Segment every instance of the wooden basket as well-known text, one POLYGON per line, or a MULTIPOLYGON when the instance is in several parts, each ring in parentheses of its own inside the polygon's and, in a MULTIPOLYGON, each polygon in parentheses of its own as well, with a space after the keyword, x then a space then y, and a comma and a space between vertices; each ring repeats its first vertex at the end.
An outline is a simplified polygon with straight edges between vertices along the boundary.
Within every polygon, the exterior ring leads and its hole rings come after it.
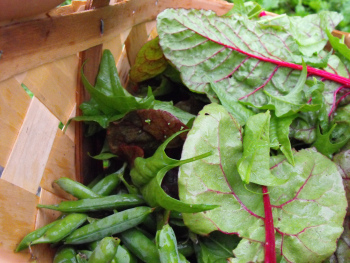
MULTIPOLYGON (((38 203, 48 204, 73 198, 53 187, 53 181, 61 177, 67 177, 80 181, 95 175, 96 167, 87 156, 87 152, 94 146, 83 140, 81 124, 70 124, 65 134, 59 127, 60 122, 65 123, 72 117, 79 113, 76 106, 88 98, 82 86, 79 73, 83 61, 88 60, 84 71, 91 83, 95 81, 102 49, 110 49, 116 60, 119 73, 123 84, 127 83, 130 66, 134 63, 137 52, 148 39, 156 36, 155 19, 158 13, 167 8, 186 8, 209 9, 216 11, 220 15, 225 13, 233 6, 220 0, 140 0, 118 1, 96 0, 87 2, 76 1, 70 6, 58 8, 37 17, 4 23, 0 24, 0 166, 2 171, 0 182, 0 262, 31 262, 35 259, 39 262, 52 262, 54 252, 46 245, 33 246, 31 255, 28 250, 18 253, 13 252, 17 244, 29 232, 48 223, 59 215, 55 212, 35 208, 38 203), (32 99, 20 85, 25 84, 34 95, 32 99)), ((346 40, 350 46, 350 37, 347 33, 346 40)))

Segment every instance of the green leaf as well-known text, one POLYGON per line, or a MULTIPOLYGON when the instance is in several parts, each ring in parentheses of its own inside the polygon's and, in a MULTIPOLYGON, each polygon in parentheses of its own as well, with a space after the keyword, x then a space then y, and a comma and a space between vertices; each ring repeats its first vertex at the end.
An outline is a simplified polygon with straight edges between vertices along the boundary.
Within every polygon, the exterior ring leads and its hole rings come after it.
POLYGON ((82 70, 82 81, 85 87, 91 95, 91 100, 82 104, 81 108, 83 112, 83 117, 76 117, 75 120, 86 121, 97 121, 103 128, 107 127, 109 122, 117 120, 123 117, 127 113, 133 110, 140 109, 145 109, 152 108, 154 103, 154 97, 152 94, 151 88, 149 88, 147 96, 143 98, 134 97, 123 88, 120 82, 115 62, 112 53, 108 50, 104 50, 101 61, 99 72, 97 76, 95 88, 92 86, 87 79, 82 70))
MULTIPOLYGON (((166 57, 180 72, 184 83, 192 91, 206 94, 212 102, 218 102, 215 95, 220 94, 217 90, 221 90, 228 102, 241 102, 260 109, 271 109, 267 106, 272 95, 274 100, 284 98, 288 93, 298 104, 305 105, 304 111, 313 106, 315 111, 320 105, 307 105, 309 99, 304 95, 310 87, 306 84, 299 88, 303 90, 301 94, 292 91, 299 79, 305 79, 298 65, 302 60, 316 64, 330 54, 321 52, 327 42, 327 38, 318 23, 324 20, 325 27, 331 30, 339 22, 340 16, 335 13, 326 13, 330 17, 314 15, 303 18, 295 18, 284 16, 276 18, 265 18, 255 21, 236 14, 230 16, 218 17, 214 12, 199 10, 169 9, 161 13, 156 20, 160 38, 160 44, 166 57), (214 88, 210 87, 211 82, 216 84, 214 88)), ((326 74, 329 79, 329 74, 321 70, 317 71, 309 67, 308 72, 314 75, 321 75, 326 74)), ((277 116, 283 114, 285 110, 277 108, 277 116)), ((335 75, 340 75, 329 67, 328 71, 335 75)), ((337 87, 331 86, 333 92, 337 87)), ((285 106, 288 100, 281 105, 285 106)), ((326 61, 322 61, 323 66, 326 61)))
POLYGON ((248 17, 249 19, 255 17, 257 17, 263 9, 262 8, 258 3, 249 1, 247 2, 246 2, 242 0, 235 0, 234 2, 234 6, 225 14, 222 16, 230 16, 234 14, 244 15, 248 17))
MULTIPOLYGON (((237 234, 243 239, 234 251, 235 258, 230 262, 264 262, 264 243, 265 239, 264 216, 264 208, 262 196, 251 192, 260 192, 261 187, 252 183, 249 187, 251 191, 246 190, 237 170, 237 162, 243 154, 241 128, 233 118, 222 106, 212 104, 204 107, 196 119, 193 126, 188 135, 183 148, 182 159, 186 159, 212 150, 212 155, 205 159, 182 165, 179 172, 179 195, 181 200, 187 203, 207 203, 220 205, 220 207, 209 211, 191 214, 183 214, 184 221, 191 231, 202 235, 206 235, 216 230, 229 234, 237 234)), ((268 187, 272 210, 274 225, 276 232, 276 258, 285 258, 287 262, 321 262, 330 256, 336 248, 336 241, 340 236, 343 230, 342 225, 346 211, 347 204, 342 179, 334 163, 316 151, 311 149, 300 151, 294 154, 295 167, 282 156, 272 158, 271 172, 276 178, 289 179, 284 185, 268 187)))
POLYGON ((220 89, 212 82, 210 83, 212 90, 213 90, 223 106, 230 112, 239 123, 241 126, 245 125, 249 117, 253 116, 254 112, 246 107, 247 106, 243 105, 237 101, 231 101, 227 99, 225 92, 221 89, 220 89))
POLYGON ((350 60, 350 50, 348 47, 341 39, 334 36, 333 36, 329 30, 326 31, 329 41, 333 49, 338 52, 342 55, 347 59, 350 60))
POLYGON ((117 155, 110 153, 102 153, 94 156, 91 156, 89 153, 89 156, 97 160, 107 160, 115 157, 119 157, 117 155))
POLYGON ((243 140, 243 155, 241 159, 239 159, 237 164, 239 173, 243 182, 247 184, 250 182, 262 185, 273 186, 282 184, 286 182, 286 180, 278 178, 271 174, 269 162, 270 156, 270 139, 269 135, 270 123, 270 112, 268 111, 264 113, 257 114, 249 118, 246 125, 243 140))
POLYGON ((167 67, 168 63, 164 56, 161 48, 159 45, 159 38, 157 37, 145 43, 137 54, 135 64, 131 67, 130 72, 130 80, 137 82, 141 82, 154 77, 162 73, 167 67))
POLYGON ((205 153, 185 160, 178 160, 170 158, 165 154, 165 149, 171 140, 184 131, 180 131, 171 136, 159 146, 154 155, 146 159, 139 157, 134 160, 134 167, 130 170, 130 175, 134 185, 140 188, 142 194, 146 202, 151 206, 159 206, 164 208, 167 210, 174 210, 179 212, 190 213, 198 212, 213 209, 217 207, 216 205, 194 204, 188 204, 170 197, 167 193, 165 193, 161 186, 162 181, 166 173, 170 170, 181 165, 201 159, 210 156, 210 152, 205 153))
POLYGON ((171 102, 162 101, 156 100, 154 105, 153 109, 157 110, 161 110, 166 111, 170 113, 176 117, 183 123, 187 125, 190 121, 192 119, 196 116, 181 109, 172 105, 174 104, 171 102))
POLYGON ((289 128, 292 122, 296 117, 296 115, 289 116, 287 117, 279 118, 274 115, 272 115, 270 123, 270 147, 276 149, 280 148, 280 149, 287 159, 289 163, 293 165, 294 167, 294 158, 289 137, 289 128))
POLYGON ((239 243, 240 239, 237 235, 229 235, 215 231, 206 237, 198 237, 198 244, 196 248, 196 251, 198 262, 203 263, 226 263, 228 258, 233 258, 234 256, 233 251, 239 243))
MULTIPOLYGON (((264 93, 270 98, 267 104, 261 107, 261 109, 269 109, 274 110, 277 117, 289 116, 294 114, 300 111, 315 111, 320 110, 321 104, 313 104, 315 103, 309 104, 307 103, 309 98, 303 94, 304 87, 307 76, 307 71, 306 66, 304 63, 302 72, 298 81, 295 86, 287 95, 281 96, 277 95, 273 95, 264 90, 264 93)), ((307 91, 311 94, 310 90, 307 91)), ((316 86, 321 87, 322 86, 316 86)))
POLYGON ((341 149, 347 142, 349 138, 350 137, 345 138, 344 140, 337 143, 332 143, 331 140, 331 135, 334 129, 337 125, 338 124, 334 124, 329 131, 323 134, 322 135, 319 126, 317 128, 317 136, 316 140, 313 145, 319 152, 330 158, 332 158, 333 153, 335 153, 341 149))

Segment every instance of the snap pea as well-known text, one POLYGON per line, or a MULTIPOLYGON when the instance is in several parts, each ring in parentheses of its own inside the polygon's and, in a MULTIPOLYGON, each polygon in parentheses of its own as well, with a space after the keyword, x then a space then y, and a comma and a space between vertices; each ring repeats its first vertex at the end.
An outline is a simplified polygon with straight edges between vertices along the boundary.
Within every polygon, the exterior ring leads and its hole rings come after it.
POLYGON ((117 251, 113 259, 112 259, 111 263, 137 263, 137 258, 127 249, 124 246, 120 245, 119 245, 117 249, 117 251))
POLYGON ((119 246, 120 241, 118 238, 117 240, 111 237, 105 237, 100 241, 95 249, 92 253, 88 261, 88 263, 106 263, 111 262, 115 255, 117 251, 117 247, 119 246))
POLYGON ((46 231, 56 224, 59 220, 57 220, 53 222, 34 231, 26 235, 18 245, 15 251, 16 252, 18 252, 22 250, 27 248, 30 244, 33 241, 39 238, 44 235, 46 231))
POLYGON ((73 201, 64 201, 57 205, 44 205, 40 204, 36 207, 42 208, 46 208, 58 211, 65 212, 89 212, 101 210, 109 210, 125 208, 140 205, 145 203, 143 199, 137 195, 127 194, 122 194, 118 195, 113 195, 105 197, 91 198, 84 199, 73 201))
POLYGON ((132 208, 124 211, 113 214, 90 224, 84 226, 76 230, 68 236, 65 240, 65 244, 80 244, 87 243, 107 237, 126 230, 130 228, 134 227, 139 224, 145 219, 147 215, 153 211, 153 209, 148 207, 141 206, 141 207, 132 208))
POLYGON ((179 263, 180 261, 177 245, 176 237, 174 232, 172 228, 167 224, 162 227, 162 229, 157 231, 156 236, 156 243, 161 263, 166 263, 170 262, 175 263, 179 263))
POLYGON ((71 233, 85 222, 87 218, 86 214, 73 213, 68 215, 64 218, 62 219, 50 228, 39 238, 33 241, 31 244, 50 243, 55 243, 60 241, 70 234, 71 233))
POLYGON ((107 196, 117 187, 120 182, 120 175, 124 175, 123 174, 125 170, 126 164, 124 164, 123 167, 116 172, 109 175, 108 175, 102 179, 95 185, 91 188, 91 190, 99 195, 103 196, 107 196))
POLYGON ((87 187, 80 183, 70 179, 66 177, 63 177, 55 181, 60 187, 68 193, 79 199, 92 198, 99 197, 101 196, 97 194, 87 187))
POLYGON ((91 189, 92 188, 101 180, 105 177, 101 174, 99 175, 92 180, 87 186, 87 187, 91 189))
POLYGON ((124 245, 135 255, 141 260, 145 262, 159 263, 160 262, 159 255, 156 245, 145 235, 139 230, 135 228, 133 228, 120 233, 118 236, 121 240, 124 245))
POLYGON ((54 257, 53 262, 54 263, 77 263, 76 256, 77 254, 74 248, 70 246, 62 246, 62 247, 58 249, 54 257))

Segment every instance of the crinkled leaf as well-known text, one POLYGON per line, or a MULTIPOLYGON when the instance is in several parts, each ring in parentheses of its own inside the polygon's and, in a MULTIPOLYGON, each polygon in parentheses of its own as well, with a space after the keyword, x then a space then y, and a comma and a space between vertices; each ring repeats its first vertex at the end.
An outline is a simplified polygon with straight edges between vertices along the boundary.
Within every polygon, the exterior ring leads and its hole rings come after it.
POLYGON ((243 142, 243 153, 242 158, 237 161, 237 168, 243 182, 247 184, 250 182, 262 185, 266 185, 270 186, 283 184, 287 181, 276 177, 271 174, 269 162, 270 156, 270 139, 269 135, 270 123, 270 112, 268 111, 265 113, 259 113, 249 118, 245 127, 243 142))
MULTIPOLYGON (((279 19, 276 19, 268 17, 264 17, 261 23, 265 20, 267 21, 269 25, 277 25, 282 26, 285 31, 290 32, 298 45, 300 52, 309 57, 311 57, 315 53, 322 51, 325 46, 327 42, 327 37, 324 31, 328 29, 332 31, 337 24, 341 21, 343 17, 339 14, 335 12, 322 11, 317 14, 312 14, 304 17, 296 16, 279 16, 279 19)), ((265 21, 264 24, 268 24, 265 21)))
POLYGON ((280 148, 280 149, 287 159, 290 164, 294 165, 294 158, 289 137, 289 128, 292 122, 296 117, 296 115, 280 118, 279 118, 274 115, 272 115, 270 122, 270 147, 276 149, 276 150, 280 148))
POLYGON ((332 133, 337 124, 334 124, 329 131, 323 134, 322 134, 318 125, 317 130, 317 135, 316 140, 313 145, 319 152, 330 158, 332 158, 333 153, 335 153, 341 149, 347 142, 349 137, 344 139, 345 140, 336 143, 332 143, 331 138, 332 133))
MULTIPOLYGON (((187 129, 186 125, 173 115, 166 111, 150 109, 143 110, 138 110, 130 112, 121 120, 111 123, 110 124, 107 130, 107 137, 110 149, 111 152, 121 156, 122 146, 137 146, 147 153, 152 152, 157 149, 158 146, 173 134, 181 130, 187 129)), ((185 135, 182 135, 171 142, 169 146, 176 147, 182 144, 182 142, 185 138, 185 135)))
MULTIPOLYGON (((303 19, 297 21, 278 19, 273 20, 275 24, 281 23, 282 28, 289 23, 302 24, 302 28, 296 25, 297 29, 303 32, 303 43, 312 38, 316 43, 321 42, 323 46, 312 47, 312 57, 306 57, 300 50, 299 40, 291 33, 285 29, 281 30, 273 27, 262 27, 262 22, 252 21, 236 14, 228 17, 219 17, 210 11, 197 10, 169 9, 159 15, 157 25, 160 37, 160 43, 165 55, 177 68, 180 72, 185 85, 189 87, 192 91, 206 93, 212 101, 216 101, 215 94, 209 85, 211 81, 225 93, 227 100, 244 102, 260 109, 269 102, 269 96, 262 91, 275 96, 284 96, 290 93, 300 76, 302 67, 294 63, 302 63, 302 59, 307 62, 311 58, 319 59, 328 54, 314 54, 326 44, 327 37, 318 25, 308 27, 303 19)), ((333 74, 308 67, 309 74, 319 76, 325 79, 332 79, 349 84, 349 80, 337 75, 333 70, 329 69, 333 74)), ((340 18, 334 13, 329 13, 328 26, 333 27, 340 18)), ((313 16, 306 21, 321 21, 320 16, 313 16)), ((304 89, 310 88, 304 85, 304 89)), ((263 23, 271 23, 267 21, 263 23)))
POLYGON ((167 67, 168 63, 164 56, 161 48, 159 45, 159 38, 157 37, 147 42, 142 47, 138 53, 136 57, 135 64, 131 67, 130 72, 130 78, 132 81, 139 82, 152 78, 162 73, 167 67))
MULTIPOLYGON (((227 233, 236 233, 243 239, 234 251, 236 258, 231 259, 232 262, 263 262, 265 234, 264 223, 264 207, 261 195, 252 192, 259 192, 262 187, 252 184, 249 192, 244 186, 237 171, 237 161, 242 155, 242 141, 240 127, 232 117, 221 105, 208 105, 201 111, 188 135, 183 148, 182 157, 184 159, 209 151, 213 153, 210 157, 192 163, 181 165, 179 173, 179 193, 180 199, 187 203, 203 203, 220 205, 220 207, 206 212, 191 214, 183 214, 184 222, 193 232, 205 235, 216 230, 227 233)), ((321 262, 331 255, 336 249, 336 242, 343 230, 342 225, 347 205, 341 177, 334 163, 319 153, 311 149, 300 151, 294 154, 295 167, 279 156, 275 157, 270 172, 275 176, 282 179, 290 178, 285 184, 268 188, 272 209, 276 239, 276 252, 281 259, 280 251, 288 262, 321 262)))

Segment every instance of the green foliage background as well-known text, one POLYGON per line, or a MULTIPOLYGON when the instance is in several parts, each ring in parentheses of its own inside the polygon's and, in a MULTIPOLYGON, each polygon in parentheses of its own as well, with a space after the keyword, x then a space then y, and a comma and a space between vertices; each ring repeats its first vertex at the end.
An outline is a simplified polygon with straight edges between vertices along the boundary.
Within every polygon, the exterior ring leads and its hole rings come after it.
MULTIPOLYGON (((324 10, 333 11, 340 13, 344 16, 344 20, 343 20, 336 29, 347 32, 350 32, 350 0, 330 0, 326 1, 320 0, 255 0, 259 4, 267 11, 273 12, 279 14, 285 13, 291 15, 305 16, 309 14, 317 13, 324 10)), ((233 3, 235 0, 225 0, 233 3)), ((247 0, 244 2, 248 2, 247 0)))

